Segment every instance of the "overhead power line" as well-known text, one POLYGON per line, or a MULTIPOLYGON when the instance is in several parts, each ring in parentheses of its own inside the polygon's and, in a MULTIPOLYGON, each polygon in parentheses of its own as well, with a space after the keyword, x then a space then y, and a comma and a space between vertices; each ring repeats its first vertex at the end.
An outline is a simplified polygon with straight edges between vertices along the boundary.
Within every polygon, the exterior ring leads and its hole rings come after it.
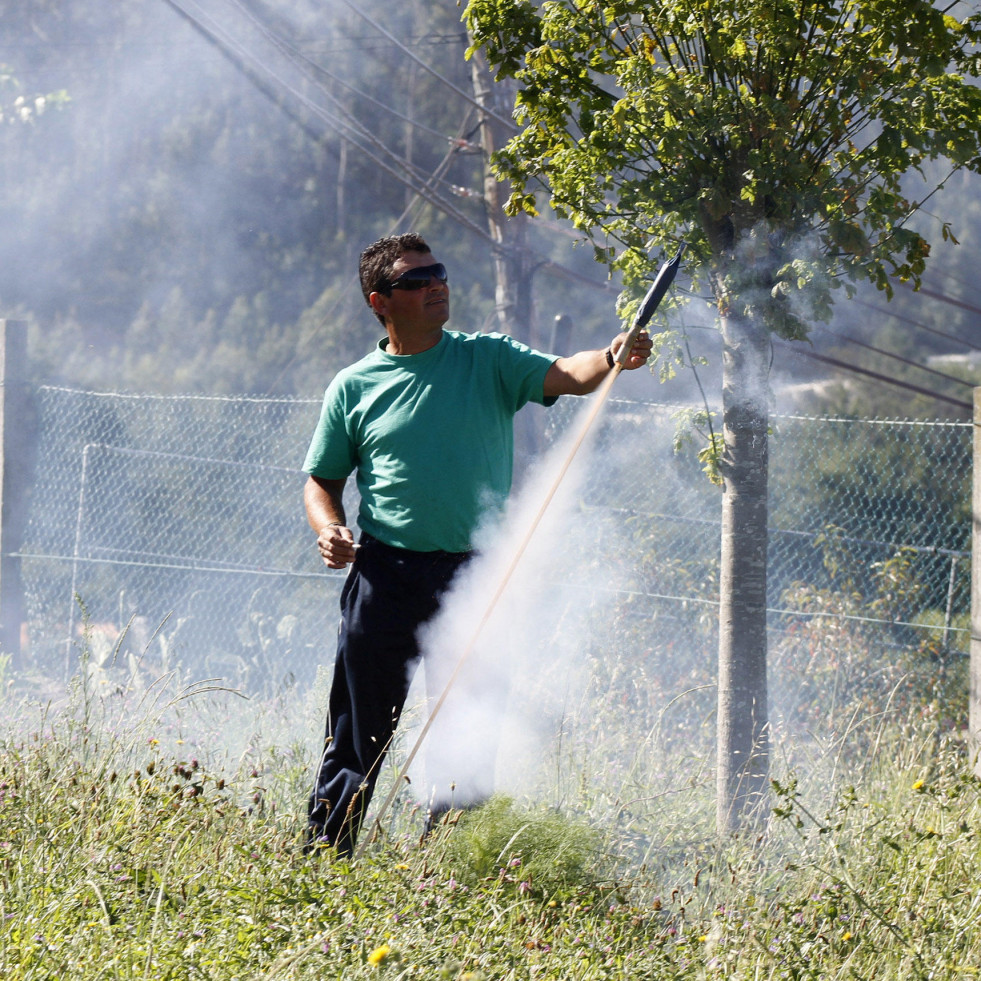
POLYGON ((377 99, 321 65, 305 54, 297 45, 267 23, 251 8, 249 3, 242 0, 231 0, 272 44, 282 51, 291 61, 329 80, 390 115, 459 149, 475 150, 479 152, 480 148, 466 143, 461 144, 458 138, 449 137, 445 134, 403 114, 390 105, 377 99))
MULTIPOLYGON (((435 174, 429 175, 402 155, 397 153, 367 127, 328 89, 315 77, 311 76, 310 71, 321 72, 320 67, 300 52, 278 32, 274 30, 240 0, 231 0, 233 4, 259 30, 269 43, 288 59, 297 70, 327 98, 333 103, 353 131, 404 170, 411 180, 402 182, 418 196, 424 197, 460 223, 474 231, 483 231, 478 226, 471 224, 471 220, 440 195, 436 189, 439 179, 435 174)), ((451 155, 469 144, 437 134, 442 139, 451 144, 451 155)), ((291 86, 290 91, 299 98, 303 96, 291 86)), ((377 157, 369 153, 369 157, 376 163, 380 163, 377 157)), ((355 143, 362 151, 367 153, 363 145, 355 143)))
POLYGON ((904 364, 946 380, 968 388, 974 388, 972 384, 964 380, 921 364, 913 360, 872 345, 829 328, 821 326, 819 329, 847 343, 857 346, 881 356, 904 364))
POLYGON ((847 372, 870 378, 874 380, 940 401, 969 411, 973 411, 973 404, 957 398, 949 396, 852 364, 803 348, 796 348, 788 343, 776 341, 775 345, 779 348, 803 357, 809 358, 847 372))
MULTIPOLYGON (((239 0, 231 0, 234 4, 262 33, 273 46, 288 58, 319 91, 334 104, 342 119, 329 114, 325 117, 347 133, 353 132, 404 171, 406 177, 402 179, 396 171, 387 170, 418 195, 425 198, 472 231, 481 232, 480 226, 473 224, 471 219, 438 194, 433 177, 425 173, 417 166, 393 150, 350 112, 336 96, 308 73, 315 65, 266 24, 239 0)), ((383 161, 366 149, 362 142, 350 140, 377 164, 384 167, 383 161)), ((288 83, 284 82, 290 92, 301 99, 305 97, 288 83)), ((314 112, 319 107, 313 102, 314 112)))
MULTIPOLYGON (((119 40, 113 37, 72 39, 26 38, 19 35, 15 45, 7 45, 0 41, 0 58, 5 64, 15 62, 16 56, 30 50, 51 51, 79 49, 114 52, 122 50, 131 51, 158 50, 172 52, 174 44, 164 36, 158 40, 138 39, 119 40)), ((297 44, 329 54, 354 50, 362 51, 373 41, 378 41, 377 32, 373 31, 369 34, 345 34, 342 45, 321 38, 309 37, 297 39, 297 44)), ((430 47, 443 44, 458 44, 461 39, 461 32, 441 34, 432 33, 407 35, 398 42, 405 47, 430 47)), ((21 76, 24 70, 17 68, 17 75, 21 76)))
POLYGON ((316 143, 322 135, 312 128, 307 121, 283 103, 276 91, 263 76, 268 73, 263 70, 256 70, 249 63, 234 47, 187 10, 176 0, 164 0, 190 27, 207 40, 219 53, 248 79, 258 90, 307 134, 316 143))
POLYGON ((395 37, 351 0, 341 0, 346 6, 372 26, 376 30, 391 41, 411 59, 466 101, 477 108, 483 113, 489 116, 512 132, 517 132, 518 129, 513 119, 499 115, 487 107, 480 104, 471 93, 466 92, 455 85, 408 49, 395 37))
POLYGON ((963 286, 977 294, 981 286, 976 279, 969 279, 945 266, 930 265, 929 275, 925 277, 929 283, 933 278, 937 276, 945 278, 963 286))
MULTIPOLYGON (((354 50, 377 50, 371 46, 373 42, 379 49, 384 46, 379 42, 376 31, 372 31, 370 35, 345 34, 343 46, 323 39, 310 37, 297 39, 297 44, 326 54, 354 50)), ((430 48, 435 45, 459 44, 466 36, 463 31, 447 33, 408 34, 401 38, 399 43, 409 48, 430 48)))
POLYGON ((981 307, 966 302, 950 296, 944 293, 930 289, 921 285, 919 289, 913 290, 912 286, 909 287, 912 291, 973 313, 981 315, 981 307))
POLYGON ((911 325, 939 337, 962 345, 970 350, 978 350, 979 348, 971 342, 965 339, 931 327, 915 319, 877 305, 858 299, 851 301, 858 305, 893 318, 897 320, 911 325))
MULTIPOLYGON (((314 114, 337 128, 338 133, 388 174, 487 243, 492 250, 499 251, 500 247, 487 230, 481 227, 435 192, 432 185, 439 175, 428 175, 392 151, 359 123, 318 80, 305 71, 303 76, 323 94, 334 102, 349 122, 344 121, 299 91, 244 45, 233 38, 203 11, 198 16, 187 9, 188 0, 164 0, 172 7, 269 97, 295 120, 297 115, 288 111, 262 76, 268 76, 314 114), (363 144, 359 139, 366 139, 405 170, 404 174, 387 163, 363 144)), ((592 280, 543 256, 538 268, 562 279, 605 292, 610 292, 611 284, 592 280)), ((291 46, 251 12, 243 8, 240 0, 232 0, 281 53, 288 53, 291 46)), ((316 140, 320 138, 309 126, 301 123, 306 133, 316 140)), ((481 108, 474 98, 463 93, 467 102, 481 108)), ((451 139, 451 152, 460 148, 460 142, 454 147, 451 139)))
MULTIPOLYGON (((314 115, 336 128, 338 134, 366 155, 374 163, 400 183, 424 197, 470 231, 494 245, 489 233, 424 184, 425 176, 413 165, 393 152, 364 127, 343 107, 338 107, 343 116, 333 113, 298 90, 246 47, 231 36, 196 4, 200 13, 195 14, 187 7, 187 0, 164 0, 222 53, 270 98, 280 106, 280 101, 262 76, 273 80, 281 88, 287 91, 314 115), (390 165, 362 142, 367 141, 392 160, 390 165)), ((319 91, 337 103, 336 99, 315 81, 319 91)), ((313 135, 308 125, 301 124, 308 135, 313 135)), ((295 114, 284 108, 291 119, 296 119, 295 114)))

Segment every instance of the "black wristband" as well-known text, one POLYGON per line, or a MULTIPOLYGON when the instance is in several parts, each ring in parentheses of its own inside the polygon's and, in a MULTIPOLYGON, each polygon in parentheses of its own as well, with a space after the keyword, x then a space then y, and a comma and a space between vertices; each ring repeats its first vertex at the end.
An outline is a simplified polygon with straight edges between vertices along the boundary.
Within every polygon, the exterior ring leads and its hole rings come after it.
POLYGON ((607 363, 610 369, 613 369, 615 366, 615 360, 611 348, 607 348, 605 354, 607 363))

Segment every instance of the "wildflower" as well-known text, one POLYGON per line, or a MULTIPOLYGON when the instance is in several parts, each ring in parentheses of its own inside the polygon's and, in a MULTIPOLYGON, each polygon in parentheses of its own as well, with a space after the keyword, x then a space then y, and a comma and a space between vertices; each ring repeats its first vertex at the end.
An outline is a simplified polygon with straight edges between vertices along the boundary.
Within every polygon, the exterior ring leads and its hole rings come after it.
POLYGON ((919 791, 923 789, 925 785, 925 781, 921 779, 913 782, 912 789, 915 791, 919 791))
POLYGON ((378 967, 391 955, 391 947, 387 944, 383 944, 374 950, 369 954, 367 959, 369 964, 374 967, 378 967))

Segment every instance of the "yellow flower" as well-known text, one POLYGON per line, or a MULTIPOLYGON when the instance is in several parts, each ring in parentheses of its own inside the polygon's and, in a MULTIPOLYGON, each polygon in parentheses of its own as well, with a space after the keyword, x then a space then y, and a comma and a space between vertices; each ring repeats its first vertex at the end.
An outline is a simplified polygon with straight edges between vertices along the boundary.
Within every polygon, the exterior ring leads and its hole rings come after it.
POLYGON ((922 789, 925 784, 924 780, 920 779, 915 782, 912 786, 913 791, 918 791, 922 789))
POLYGON ((391 952, 391 947, 387 944, 383 944, 368 955, 368 963, 374 967, 379 967, 389 956, 391 952))

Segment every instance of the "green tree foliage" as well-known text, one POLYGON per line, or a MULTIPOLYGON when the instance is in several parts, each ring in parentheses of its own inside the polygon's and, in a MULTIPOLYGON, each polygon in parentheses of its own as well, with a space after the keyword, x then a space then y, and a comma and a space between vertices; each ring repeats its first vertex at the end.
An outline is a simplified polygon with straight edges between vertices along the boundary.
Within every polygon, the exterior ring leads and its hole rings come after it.
POLYGON ((720 304, 737 299, 779 335, 797 339, 807 331, 793 298, 805 299, 809 314, 828 315, 831 289, 843 276, 867 276, 889 293, 892 276, 916 280, 923 270, 929 244, 908 222, 921 203, 903 195, 902 177, 937 158, 978 170, 978 121, 981 116, 981 92, 971 82, 978 68, 978 16, 960 21, 925 2, 748 2, 588 3, 472 0, 466 13, 475 42, 504 76, 514 76, 520 84, 516 113, 523 128, 498 161, 501 172, 516 184, 512 208, 533 208, 535 181, 547 182, 552 203, 638 278, 647 276, 649 245, 688 241, 692 265, 726 273, 716 290, 720 304), (720 263, 739 248, 758 274, 749 283, 736 281, 737 270, 720 263))
POLYGON ((765 0, 671 0, 655 5, 628 0, 598 3, 588 0, 470 0, 466 15, 474 44, 504 76, 518 80, 516 117, 523 128, 497 160, 501 175, 513 182, 512 210, 535 212, 535 187, 546 185, 552 205, 592 239, 599 257, 623 270, 629 283, 649 276, 649 251, 687 241, 692 272, 710 283, 723 341, 723 439, 713 446, 723 487, 719 672, 719 826, 728 829, 760 802, 767 778, 766 601, 768 377, 771 336, 803 340, 811 320, 830 317, 834 288, 866 278, 891 297, 893 277, 919 283, 929 251, 928 241, 909 222, 922 204, 904 194, 903 177, 943 158, 953 168, 981 169, 981 92, 971 81, 978 73, 981 14, 955 18, 958 3, 943 12, 924 0, 765 0))

